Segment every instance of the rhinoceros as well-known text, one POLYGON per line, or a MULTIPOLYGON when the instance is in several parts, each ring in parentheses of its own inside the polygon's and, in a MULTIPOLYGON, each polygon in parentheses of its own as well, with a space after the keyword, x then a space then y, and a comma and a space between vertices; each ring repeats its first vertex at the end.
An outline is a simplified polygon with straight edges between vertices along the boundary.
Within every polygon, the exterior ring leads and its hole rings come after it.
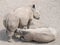
POLYGON ((44 27, 40 28, 32 29, 25 29, 27 30, 23 29, 17 29, 16 31, 17 35, 21 35, 20 36, 19 38, 23 41, 29 42, 32 41, 40 42, 41 44, 41 42, 46 43, 50 42, 55 40, 57 36, 57 33, 55 29, 50 27, 46 28, 42 28, 44 27))
POLYGON ((12 40, 12 36, 13 36, 16 29, 19 28, 23 28, 21 29, 25 28, 23 29, 29 28, 30 23, 33 18, 37 19, 37 21, 40 17, 40 12, 37 10, 36 9, 34 4, 32 7, 28 6, 29 7, 21 7, 14 10, 10 12, 5 16, 4 17, 3 23, 6 29, 7 35, 8 33, 9 40, 7 41, 11 42, 12 40))

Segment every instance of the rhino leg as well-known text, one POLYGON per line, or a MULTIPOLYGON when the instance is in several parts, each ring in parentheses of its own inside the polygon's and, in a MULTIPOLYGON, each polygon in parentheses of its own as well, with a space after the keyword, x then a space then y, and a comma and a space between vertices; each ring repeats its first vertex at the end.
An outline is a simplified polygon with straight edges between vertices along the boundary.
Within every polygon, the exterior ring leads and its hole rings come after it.
POLYGON ((12 25, 7 27, 7 32, 8 38, 8 42, 13 42, 13 37, 15 33, 15 31, 18 27, 18 24, 14 25, 12 25))
POLYGON ((8 42, 12 42, 13 40, 13 38, 12 38, 14 34, 15 33, 11 31, 7 31, 8 38, 8 42))
POLYGON ((32 19, 31 18, 28 22, 27 27, 28 30, 31 23, 32 19))

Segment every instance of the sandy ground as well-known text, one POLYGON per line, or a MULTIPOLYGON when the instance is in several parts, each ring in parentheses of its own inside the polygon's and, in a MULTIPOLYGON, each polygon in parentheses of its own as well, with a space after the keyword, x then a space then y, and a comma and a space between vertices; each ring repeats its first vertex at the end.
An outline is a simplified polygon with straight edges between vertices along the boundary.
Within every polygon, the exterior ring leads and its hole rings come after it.
MULTIPOLYGON (((0 0, 0 45, 60 45, 60 19, 59 21, 60 17, 60 0, 0 0), (29 5, 34 3, 35 5, 36 3, 36 7, 39 11, 40 9, 40 16, 41 14, 40 19, 39 21, 43 23, 45 26, 54 27, 57 31, 58 32, 57 39, 53 42, 44 44, 43 42, 43 44, 39 43, 27 42, 29 43, 25 42, 17 41, 12 43, 8 43, 7 41, 7 37, 5 31, 5 29, 3 25, 3 21, 2 23, 3 19, 4 15, 5 15, 12 10, 19 7, 29 5)), ((40 24, 36 25, 39 26, 39 25, 40 24)))

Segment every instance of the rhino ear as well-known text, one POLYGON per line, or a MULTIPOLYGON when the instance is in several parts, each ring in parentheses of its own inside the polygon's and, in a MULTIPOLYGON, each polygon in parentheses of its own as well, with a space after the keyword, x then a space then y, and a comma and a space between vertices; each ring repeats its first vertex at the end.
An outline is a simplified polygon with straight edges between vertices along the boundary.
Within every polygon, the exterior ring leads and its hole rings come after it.
POLYGON ((33 3, 32 8, 35 8, 35 4, 34 5, 33 3))

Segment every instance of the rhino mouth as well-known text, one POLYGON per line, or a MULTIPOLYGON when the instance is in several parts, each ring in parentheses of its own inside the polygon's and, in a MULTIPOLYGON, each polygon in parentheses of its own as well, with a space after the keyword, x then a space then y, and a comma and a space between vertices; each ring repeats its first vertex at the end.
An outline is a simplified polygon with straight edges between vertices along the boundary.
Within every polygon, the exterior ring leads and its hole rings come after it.
POLYGON ((39 20, 40 18, 41 17, 36 17, 34 16, 35 19, 39 20))

